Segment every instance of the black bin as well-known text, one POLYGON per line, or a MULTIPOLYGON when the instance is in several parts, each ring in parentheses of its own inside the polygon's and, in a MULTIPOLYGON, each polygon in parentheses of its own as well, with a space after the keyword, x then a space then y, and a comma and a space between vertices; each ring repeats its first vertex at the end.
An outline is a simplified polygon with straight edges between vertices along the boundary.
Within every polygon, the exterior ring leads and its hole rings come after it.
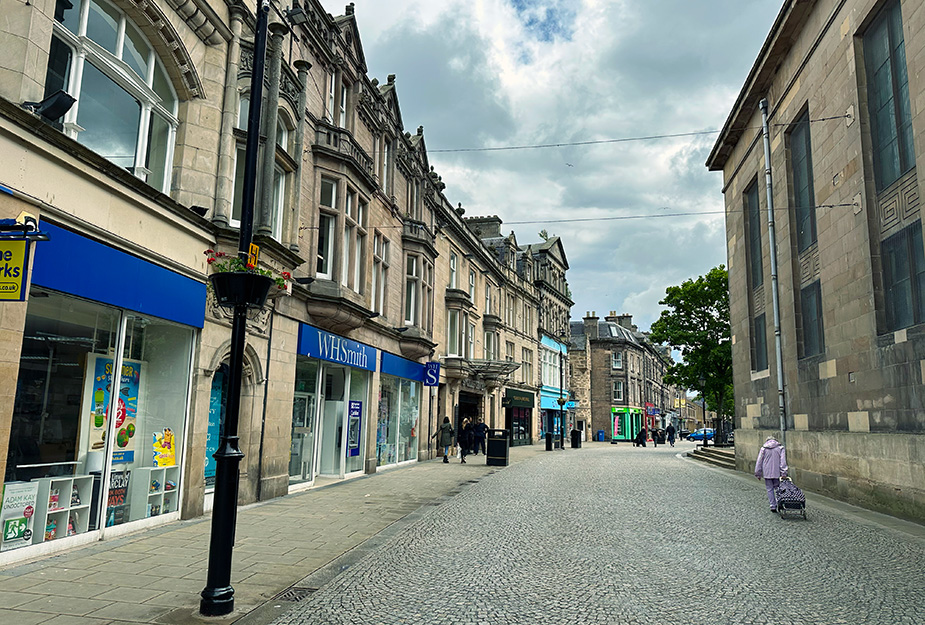
POLYGON ((571 432, 571 448, 576 449, 581 447, 581 434, 580 430, 574 429, 571 432))
POLYGON ((505 429, 489 429, 487 438, 486 459, 486 465, 491 466, 507 466, 509 463, 509 431, 505 429))

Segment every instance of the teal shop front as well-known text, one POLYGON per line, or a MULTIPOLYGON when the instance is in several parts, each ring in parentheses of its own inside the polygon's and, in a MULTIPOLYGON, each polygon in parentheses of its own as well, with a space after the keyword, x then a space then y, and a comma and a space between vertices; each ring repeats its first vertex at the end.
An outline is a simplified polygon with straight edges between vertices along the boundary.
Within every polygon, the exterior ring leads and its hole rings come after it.
POLYGON ((342 478, 363 473, 370 415, 370 385, 372 374, 376 370, 378 351, 374 347, 328 332, 307 324, 300 324, 293 403, 292 434, 289 469, 290 484, 311 483, 318 476, 342 478))

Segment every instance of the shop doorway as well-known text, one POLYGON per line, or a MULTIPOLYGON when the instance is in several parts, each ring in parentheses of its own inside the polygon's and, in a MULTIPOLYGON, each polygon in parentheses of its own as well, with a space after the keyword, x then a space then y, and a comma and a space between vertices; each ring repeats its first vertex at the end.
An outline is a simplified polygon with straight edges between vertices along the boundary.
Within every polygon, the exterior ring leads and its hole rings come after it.
POLYGON ((293 401, 292 435, 289 472, 290 476, 290 482, 306 481, 314 478, 313 466, 315 435, 315 394, 301 393, 295 393, 293 401))
POLYGON ((473 426, 481 416, 481 396, 476 394, 461 391, 459 394, 459 399, 457 416, 456 431, 460 433, 464 419, 468 418, 473 426))
POLYGON ((320 428, 321 432, 319 470, 319 474, 343 476, 343 446, 345 401, 348 373, 345 367, 325 366, 322 373, 323 383, 323 392, 320 410, 320 428))

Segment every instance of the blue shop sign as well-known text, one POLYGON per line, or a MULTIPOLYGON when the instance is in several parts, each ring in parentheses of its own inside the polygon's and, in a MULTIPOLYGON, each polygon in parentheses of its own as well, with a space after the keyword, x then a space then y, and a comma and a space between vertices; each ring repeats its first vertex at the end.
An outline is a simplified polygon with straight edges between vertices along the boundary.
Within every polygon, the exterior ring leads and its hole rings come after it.
POLYGON ((425 362, 425 369, 424 386, 431 387, 439 386, 440 368, 440 362, 425 362))
POLYGON ((382 352, 381 359, 381 373, 420 382, 425 380, 425 370, 424 365, 387 352, 382 352))
POLYGON ((376 371, 377 353, 376 348, 325 331, 306 324, 300 324, 299 335, 298 354, 369 371, 376 371))

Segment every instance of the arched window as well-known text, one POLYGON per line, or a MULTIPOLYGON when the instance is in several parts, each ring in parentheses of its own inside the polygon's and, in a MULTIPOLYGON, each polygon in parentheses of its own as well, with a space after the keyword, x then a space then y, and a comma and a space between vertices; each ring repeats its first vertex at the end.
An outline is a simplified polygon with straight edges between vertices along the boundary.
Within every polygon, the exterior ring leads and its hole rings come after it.
POLYGON ((177 97, 164 68, 146 37, 119 9, 105 0, 57 0, 54 25, 45 84, 45 96, 62 88, 78 100, 64 118, 64 130, 70 136, 114 163, 125 168, 160 191, 169 192, 170 175, 177 125, 177 97))

